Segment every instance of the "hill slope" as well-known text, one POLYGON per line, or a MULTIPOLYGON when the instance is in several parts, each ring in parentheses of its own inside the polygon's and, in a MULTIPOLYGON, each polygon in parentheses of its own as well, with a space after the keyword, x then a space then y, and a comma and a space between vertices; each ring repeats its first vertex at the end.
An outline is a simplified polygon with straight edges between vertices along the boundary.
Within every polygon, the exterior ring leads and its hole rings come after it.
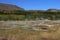
POLYGON ((8 4, 0 3, 0 10, 24 10, 24 9, 19 7, 15 5, 8 4))

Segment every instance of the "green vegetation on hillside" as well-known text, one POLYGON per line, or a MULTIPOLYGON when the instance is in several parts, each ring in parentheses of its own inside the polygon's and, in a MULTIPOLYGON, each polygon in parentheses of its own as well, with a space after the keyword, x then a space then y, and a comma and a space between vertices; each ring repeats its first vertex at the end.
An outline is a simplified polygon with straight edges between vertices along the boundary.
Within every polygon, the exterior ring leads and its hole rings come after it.
POLYGON ((0 20, 19 20, 30 19, 35 20, 37 18, 41 19, 41 18, 53 20, 56 20, 60 18, 60 12, 55 12, 45 11, 41 11, 37 10, 37 11, 32 10, 32 11, 20 10, 9 11, 9 12, 4 10, 2 11, 0 11, 0 20), (22 15, 22 16, 21 17, 21 15, 22 15))

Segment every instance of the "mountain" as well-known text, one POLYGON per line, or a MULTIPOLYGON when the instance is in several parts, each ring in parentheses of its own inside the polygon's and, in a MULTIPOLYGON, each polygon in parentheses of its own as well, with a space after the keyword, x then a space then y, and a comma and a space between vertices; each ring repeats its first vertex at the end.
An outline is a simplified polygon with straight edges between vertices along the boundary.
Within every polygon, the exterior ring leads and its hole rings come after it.
POLYGON ((60 9, 51 8, 46 11, 55 12, 60 12, 60 9))
POLYGON ((13 10, 24 10, 24 9, 15 5, 10 4, 0 3, 0 10, 10 10, 8 11, 13 10))

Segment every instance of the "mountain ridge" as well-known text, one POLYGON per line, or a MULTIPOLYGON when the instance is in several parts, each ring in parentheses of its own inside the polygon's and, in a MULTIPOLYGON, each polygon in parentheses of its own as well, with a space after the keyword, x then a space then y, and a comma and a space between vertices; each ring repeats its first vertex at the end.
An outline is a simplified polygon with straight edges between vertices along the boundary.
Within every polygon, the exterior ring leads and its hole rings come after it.
POLYGON ((24 9, 15 5, 11 4, 0 3, 0 10, 24 10, 24 9))

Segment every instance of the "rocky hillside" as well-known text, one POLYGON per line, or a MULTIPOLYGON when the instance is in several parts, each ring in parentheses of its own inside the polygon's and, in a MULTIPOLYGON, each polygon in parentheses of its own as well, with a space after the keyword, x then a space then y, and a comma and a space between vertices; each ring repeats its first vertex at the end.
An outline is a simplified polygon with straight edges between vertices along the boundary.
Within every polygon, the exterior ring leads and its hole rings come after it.
POLYGON ((0 10, 24 10, 24 9, 19 7, 15 5, 9 4, 0 3, 0 10))
POLYGON ((51 8, 46 11, 55 12, 60 12, 60 9, 51 8))

